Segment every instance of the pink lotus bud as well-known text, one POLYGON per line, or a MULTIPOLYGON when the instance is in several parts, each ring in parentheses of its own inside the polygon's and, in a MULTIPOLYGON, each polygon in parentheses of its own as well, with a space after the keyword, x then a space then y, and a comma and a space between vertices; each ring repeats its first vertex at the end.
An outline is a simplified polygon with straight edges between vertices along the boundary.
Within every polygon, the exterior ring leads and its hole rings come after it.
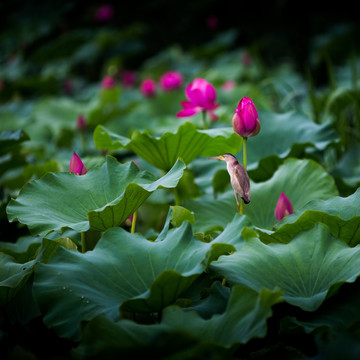
POLYGON ((114 14, 114 10, 112 6, 108 4, 106 5, 100 6, 97 10, 95 14, 95 19, 100 22, 106 22, 111 20, 112 19, 114 14))
POLYGON ((86 119, 85 118, 83 114, 79 114, 77 120, 76 124, 76 128, 81 131, 85 129, 87 125, 86 119))
POLYGON ((243 97, 240 101, 236 109, 232 119, 232 123, 234 131, 239 135, 243 137, 249 137, 254 136, 258 134, 261 128, 261 124, 259 120, 257 111, 255 106, 252 100, 247 97, 243 97))
POLYGON ((289 215, 293 213, 293 209, 292 205, 290 201, 283 192, 282 192, 278 200, 275 210, 275 216, 278 222, 279 221, 280 222, 284 217, 289 215))
POLYGON ((184 109, 180 111, 175 115, 178 117, 187 117, 192 116, 202 111, 207 111, 213 119, 216 115, 212 112, 220 105, 215 103, 216 99, 216 92, 214 86, 209 83, 204 79, 200 78, 196 78, 193 82, 188 85, 185 90, 185 95, 188 101, 182 101, 181 104, 184 109))
POLYGON ((151 97, 155 96, 156 92, 156 83, 153 79, 147 78, 143 80, 140 86, 140 90, 142 94, 146 97, 151 97))
POLYGON ((69 171, 74 173, 76 175, 83 175, 87 173, 87 169, 86 167, 81 160, 78 155, 74 152, 71 158, 69 167, 69 171))
POLYGON ((162 75, 160 79, 160 84, 163 90, 165 91, 169 91, 180 88, 182 86, 183 82, 183 77, 181 73, 177 71, 171 71, 162 75))
POLYGON ((105 89, 109 89, 114 87, 116 84, 116 83, 113 77, 109 76, 106 76, 102 79, 101 84, 101 88, 105 89))

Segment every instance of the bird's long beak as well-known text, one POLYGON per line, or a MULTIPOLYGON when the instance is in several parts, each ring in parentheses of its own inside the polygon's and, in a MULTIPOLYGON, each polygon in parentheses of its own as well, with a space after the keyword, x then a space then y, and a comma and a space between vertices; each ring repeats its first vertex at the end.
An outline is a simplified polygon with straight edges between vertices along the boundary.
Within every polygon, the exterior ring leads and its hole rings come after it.
POLYGON ((222 155, 219 156, 211 157, 207 158, 210 159, 215 159, 224 160, 224 156, 222 155))

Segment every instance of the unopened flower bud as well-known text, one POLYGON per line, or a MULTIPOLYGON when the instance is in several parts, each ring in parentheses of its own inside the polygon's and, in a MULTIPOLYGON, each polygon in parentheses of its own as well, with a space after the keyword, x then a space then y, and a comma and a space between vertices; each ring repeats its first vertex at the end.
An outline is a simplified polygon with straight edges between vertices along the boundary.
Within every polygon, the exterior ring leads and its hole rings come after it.
POLYGON ((259 120, 257 110, 252 100, 247 97, 243 97, 240 101, 236 109, 232 119, 232 123, 234 131, 239 135, 245 138, 254 136, 258 134, 261 128, 261 124, 259 120))
POLYGON ((280 222, 284 217, 289 215, 293 213, 293 209, 292 205, 290 201, 283 192, 282 192, 278 200, 275 210, 275 216, 278 222, 279 221, 280 222))

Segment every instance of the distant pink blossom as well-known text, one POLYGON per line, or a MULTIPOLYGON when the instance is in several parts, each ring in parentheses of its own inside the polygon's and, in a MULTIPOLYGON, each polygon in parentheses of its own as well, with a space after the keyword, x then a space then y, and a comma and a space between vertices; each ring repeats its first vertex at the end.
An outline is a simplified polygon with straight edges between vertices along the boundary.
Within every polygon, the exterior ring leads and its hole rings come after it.
POLYGON ((95 14, 95 19, 100 22, 105 22, 109 21, 113 18, 114 14, 114 10, 112 6, 108 4, 106 4, 101 6, 97 9, 97 10, 95 14))
POLYGON ((183 82, 183 77, 181 73, 177 71, 169 71, 161 76, 160 80, 160 84, 163 90, 165 91, 169 91, 180 88, 182 86, 183 82))
POLYGON ((207 27, 211 29, 215 29, 217 28, 219 24, 219 20, 218 17, 214 16, 209 16, 207 19, 207 27))
POLYGON ((151 97, 155 96, 156 92, 156 81, 150 78, 147 78, 143 80, 140 86, 140 90, 142 94, 146 97, 151 97))
POLYGON ((123 74, 120 75, 120 79, 123 86, 129 88, 134 86, 136 81, 136 75, 135 71, 127 70, 121 73, 123 74))
POLYGON ((220 105, 215 103, 216 99, 216 91, 213 85, 208 82, 204 79, 200 78, 195 78, 193 82, 188 85, 185 90, 185 95, 188 101, 182 101, 181 104, 184 109, 180 111, 175 115, 178 117, 187 117, 192 116, 200 112, 204 111, 208 112, 209 116, 211 120, 215 121, 219 117, 212 112, 220 105))
POLYGON ((234 89, 236 84, 235 81, 231 80, 228 80, 224 82, 222 86, 222 89, 227 92, 232 90, 234 89))
POLYGON ((116 84, 116 83, 115 79, 111 76, 106 76, 102 79, 101 84, 101 88, 105 89, 109 89, 113 88, 116 84))
POLYGON ((74 173, 76 175, 83 175, 87 173, 87 169, 78 155, 74 152, 71 158, 69 167, 69 171, 74 173))
POLYGON ((77 118, 76 124, 76 128, 81 131, 85 129, 87 125, 87 122, 83 114, 79 114, 77 118))
POLYGON ((73 80, 67 79, 65 81, 64 79, 63 86, 64 92, 68 95, 72 95, 74 91, 74 85, 72 81, 73 80))
POLYGON ((241 61, 244 66, 250 66, 252 63, 253 62, 252 57, 248 52, 246 52, 242 55, 241 60, 241 61))
POLYGON ((275 216, 278 222, 279 221, 280 222, 284 217, 289 215, 293 213, 293 209, 292 205, 290 201, 283 192, 282 192, 278 200, 275 210, 275 216))

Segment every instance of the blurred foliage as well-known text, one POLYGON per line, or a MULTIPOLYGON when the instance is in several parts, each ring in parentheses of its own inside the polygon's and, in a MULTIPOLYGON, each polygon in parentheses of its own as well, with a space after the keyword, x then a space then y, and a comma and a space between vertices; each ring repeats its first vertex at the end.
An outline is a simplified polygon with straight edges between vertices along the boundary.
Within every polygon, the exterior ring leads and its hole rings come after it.
POLYGON ((43 2, 17 0, 0 2, 0 167, 0 358, 85 359, 149 356, 170 359, 359 359, 360 319, 356 299, 359 293, 360 124, 359 99, 359 21, 353 4, 342 3, 337 12, 314 11, 313 4, 301 3, 306 15, 300 16, 292 1, 275 0, 259 5, 210 0, 106 2, 61 1, 43 2), (241 160, 243 140, 232 132, 231 119, 238 102, 244 96, 254 99, 262 126, 260 134, 248 140, 248 168, 253 196, 242 217, 235 213, 236 203, 224 162, 206 159, 230 150, 241 160), (206 78, 216 89, 219 108, 214 111, 219 118, 204 131, 202 113, 189 118, 177 118, 186 86, 196 77, 206 78), (277 223, 273 209, 282 190, 291 198, 295 213, 277 223), (178 70, 185 80, 179 88, 164 92, 159 78, 170 70, 178 70), (83 177, 69 173, 69 160, 75 150, 89 170, 83 177), (156 96, 146 98, 139 89, 145 77, 156 80, 156 96), (129 215, 137 213, 136 234, 131 233, 129 215), (102 5, 111 5, 111 11, 99 18, 95 15, 102 5), (106 76, 113 78, 110 87, 101 83, 106 76), (130 73, 135 78, 128 84, 124 80, 130 73))

